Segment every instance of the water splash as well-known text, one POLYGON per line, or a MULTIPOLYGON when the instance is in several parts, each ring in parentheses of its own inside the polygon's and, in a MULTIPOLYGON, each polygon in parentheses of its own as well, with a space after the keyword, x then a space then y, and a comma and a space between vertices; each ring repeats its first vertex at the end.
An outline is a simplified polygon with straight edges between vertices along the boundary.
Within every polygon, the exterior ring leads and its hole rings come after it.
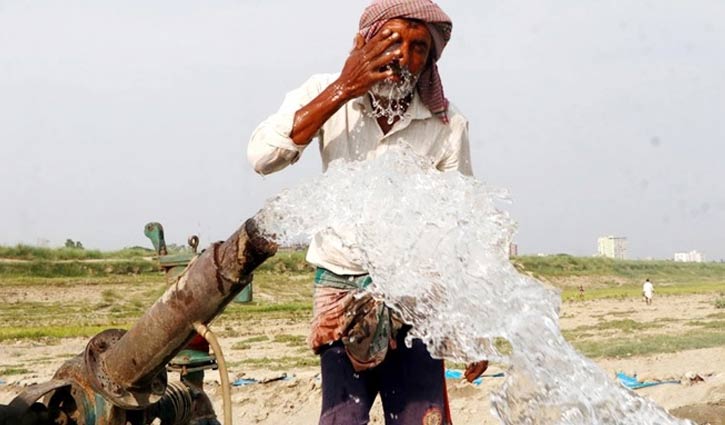
POLYGON ((394 149, 374 160, 363 162, 333 162, 325 175, 272 198, 258 216, 261 227, 283 244, 304 242, 318 232, 335 239, 344 247, 349 258, 369 271, 373 279, 370 291, 398 311, 403 319, 414 326, 410 336, 423 339, 433 356, 468 362, 486 358, 510 365, 506 381, 500 391, 492 395, 493 413, 505 424, 686 424, 691 422, 671 418, 662 408, 615 383, 593 362, 577 353, 563 338, 558 327, 559 293, 529 277, 518 273, 508 260, 508 247, 515 229, 514 221, 494 204, 507 198, 506 193, 454 172, 440 173, 424 160, 406 151, 394 149), (493 342, 498 336, 511 342, 512 352, 508 355, 500 354, 493 342))
POLYGON ((374 118, 387 118, 387 124, 392 125, 397 118, 403 118, 407 112, 409 96, 413 93, 417 82, 417 77, 406 67, 395 66, 395 70, 401 80, 395 81, 386 79, 378 82, 369 91, 372 109, 370 115, 374 118))

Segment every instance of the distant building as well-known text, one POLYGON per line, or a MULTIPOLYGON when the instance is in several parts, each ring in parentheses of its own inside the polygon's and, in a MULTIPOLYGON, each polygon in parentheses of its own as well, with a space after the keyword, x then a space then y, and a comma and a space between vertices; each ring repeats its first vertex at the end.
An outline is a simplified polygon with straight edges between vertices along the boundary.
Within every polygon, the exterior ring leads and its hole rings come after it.
POLYGON ((603 236, 598 238, 598 256, 602 257, 618 259, 627 259, 627 241, 626 237, 616 237, 611 235, 609 236, 603 236))
POLYGON ((512 242, 512 243, 509 244, 509 258, 513 257, 518 256, 518 245, 512 242))
POLYGON ((674 262, 693 262, 700 263, 704 261, 704 257, 703 254, 695 250, 688 252, 680 252, 674 254, 674 262))

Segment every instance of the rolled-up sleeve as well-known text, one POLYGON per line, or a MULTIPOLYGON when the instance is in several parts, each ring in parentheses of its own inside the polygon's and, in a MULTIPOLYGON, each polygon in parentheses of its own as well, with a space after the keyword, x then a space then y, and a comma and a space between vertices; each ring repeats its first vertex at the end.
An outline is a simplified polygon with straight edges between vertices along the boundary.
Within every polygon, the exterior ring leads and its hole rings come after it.
POLYGON ((252 134, 247 147, 247 156, 250 163, 256 172, 263 175, 278 171, 297 161, 307 145, 297 145, 290 137, 296 112, 316 97, 326 87, 325 81, 330 78, 325 75, 315 75, 298 88, 288 93, 278 111, 266 119, 256 128, 252 134))
POLYGON ((447 145, 446 154, 443 160, 438 164, 437 168, 441 171, 457 170, 462 174, 469 176, 473 176, 470 152, 468 122, 462 115, 458 114, 450 120, 451 130, 451 134, 447 141, 447 145))

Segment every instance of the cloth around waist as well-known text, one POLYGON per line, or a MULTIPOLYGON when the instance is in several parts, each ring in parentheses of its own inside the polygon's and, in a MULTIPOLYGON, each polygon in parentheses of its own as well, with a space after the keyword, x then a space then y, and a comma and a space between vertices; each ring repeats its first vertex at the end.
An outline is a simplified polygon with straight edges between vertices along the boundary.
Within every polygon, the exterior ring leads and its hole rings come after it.
POLYGON ((330 287, 345 290, 365 289, 372 283, 372 279, 369 274, 355 275, 339 275, 321 267, 317 267, 315 273, 314 280, 315 286, 330 287))

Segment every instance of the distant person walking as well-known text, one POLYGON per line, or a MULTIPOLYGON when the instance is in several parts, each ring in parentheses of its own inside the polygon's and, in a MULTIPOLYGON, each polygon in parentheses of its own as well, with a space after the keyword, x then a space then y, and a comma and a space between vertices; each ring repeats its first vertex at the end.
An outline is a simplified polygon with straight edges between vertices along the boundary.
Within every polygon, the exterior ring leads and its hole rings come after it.
POLYGON ((645 301, 647 305, 651 305, 654 291, 654 287, 649 278, 644 282, 643 287, 643 293, 644 301, 645 301))

